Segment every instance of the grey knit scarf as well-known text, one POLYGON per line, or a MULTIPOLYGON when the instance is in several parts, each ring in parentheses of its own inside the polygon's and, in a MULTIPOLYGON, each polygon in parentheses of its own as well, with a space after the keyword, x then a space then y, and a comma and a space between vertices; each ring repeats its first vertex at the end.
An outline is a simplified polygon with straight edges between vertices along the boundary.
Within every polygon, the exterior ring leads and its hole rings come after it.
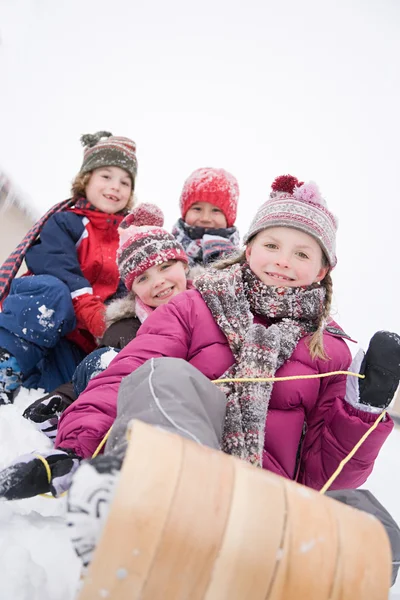
MULTIPOLYGON (((209 269, 193 282, 194 287, 199 291, 217 323, 225 335, 235 358, 235 363, 220 378, 245 378, 273 377, 281 365, 290 358, 300 338, 315 330, 324 307, 325 289, 317 284, 304 288, 274 287, 263 284, 246 263, 242 265, 237 264, 222 270, 209 269), (267 327, 253 322, 255 313, 274 321, 267 327)), ((227 410, 222 445, 224 451, 261 467, 268 407, 273 386, 273 382, 253 382, 235 383, 219 384, 227 397, 227 410)))

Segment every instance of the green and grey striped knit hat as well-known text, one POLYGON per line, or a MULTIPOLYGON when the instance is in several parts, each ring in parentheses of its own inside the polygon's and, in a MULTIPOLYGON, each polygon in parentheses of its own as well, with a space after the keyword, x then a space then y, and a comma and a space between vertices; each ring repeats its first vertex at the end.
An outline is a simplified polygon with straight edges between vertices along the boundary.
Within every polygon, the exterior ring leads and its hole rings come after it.
POLYGON ((85 148, 83 162, 80 171, 82 173, 86 173, 98 168, 109 166, 114 166, 119 167, 126 171, 131 177, 133 188, 137 172, 136 143, 129 138, 118 136, 113 136, 110 132, 104 131, 100 131, 94 134, 86 134, 81 136, 81 140, 82 144, 85 148))

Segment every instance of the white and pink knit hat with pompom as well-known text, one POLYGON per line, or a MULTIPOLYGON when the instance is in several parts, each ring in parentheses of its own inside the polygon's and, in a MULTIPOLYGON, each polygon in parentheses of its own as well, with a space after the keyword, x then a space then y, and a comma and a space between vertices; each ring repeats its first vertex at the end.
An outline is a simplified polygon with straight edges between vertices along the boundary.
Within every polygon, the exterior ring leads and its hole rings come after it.
POLYGON ((172 260, 179 260, 186 264, 188 263, 188 258, 183 248, 173 235, 162 228, 164 221, 164 216, 160 208, 150 203, 143 203, 134 208, 132 212, 123 220, 119 228, 120 241, 117 253, 117 262, 121 278, 129 291, 132 287, 133 281, 145 271, 153 266, 172 260))
POLYGON ((181 217, 185 219, 186 214, 192 205, 198 202, 204 202, 209 203, 219 208, 225 216, 227 223, 227 227, 231 227, 235 224, 239 194, 239 187, 236 178, 230 173, 223 169, 209 168, 201 168, 194 171, 186 180, 184 184, 180 199, 181 217))
POLYGON ((250 226, 249 230, 243 238, 246 245, 258 232, 271 227, 290 227, 301 230, 315 238, 322 248, 328 260, 330 267, 334 268, 337 262, 336 251, 336 235, 338 224, 336 217, 330 212, 315 183, 311 182, 307 183, 300 182, 294 177, 290 175, 283 175, 275 179, 272 185, 272 191, 269 198, 258 210, 250 226))

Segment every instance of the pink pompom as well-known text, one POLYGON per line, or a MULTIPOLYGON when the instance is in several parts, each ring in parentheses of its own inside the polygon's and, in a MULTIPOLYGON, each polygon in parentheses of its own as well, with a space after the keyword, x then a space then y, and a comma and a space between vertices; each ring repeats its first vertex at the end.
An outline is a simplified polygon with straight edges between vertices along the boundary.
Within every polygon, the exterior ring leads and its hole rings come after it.
POLYGON ((146 226, 163 227, 164 221, 164 215, 161 209, 153 203, 142 203, 135 207, 132 211, 122 222, 120 226, 121 229, 125 229, 133 224, 135 227, 146 226))
POLYGON ((317 186, 314 182, 308 182, 295 189, 293 194, 296 199, 307 202, 312 202, 323 206, 327 206, 325 200, 323 199, 317 186))

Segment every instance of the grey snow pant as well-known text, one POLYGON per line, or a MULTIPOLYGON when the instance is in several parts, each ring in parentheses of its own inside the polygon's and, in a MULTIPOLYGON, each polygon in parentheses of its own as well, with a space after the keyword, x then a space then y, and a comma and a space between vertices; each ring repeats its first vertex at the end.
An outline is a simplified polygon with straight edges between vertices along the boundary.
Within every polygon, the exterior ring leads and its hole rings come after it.
POLYGON ((183 359, 169 358, 157 358, 149 360, 131 374, 123 379, 119 388, 117 404, 117 416, 105 448, 105 453, 124 458, 127 446, 127 428, 130 421, 136 419, 178 434, 214 449, 219 449, 223 431, 226 407, 226 397, 223 392, 198 370, 183 359))

